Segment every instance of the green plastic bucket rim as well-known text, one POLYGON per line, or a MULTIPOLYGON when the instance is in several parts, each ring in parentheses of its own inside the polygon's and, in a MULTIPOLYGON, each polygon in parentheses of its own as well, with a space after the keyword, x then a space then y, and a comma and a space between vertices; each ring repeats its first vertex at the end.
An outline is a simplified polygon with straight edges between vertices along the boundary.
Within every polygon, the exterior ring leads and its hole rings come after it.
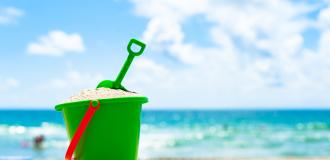
MULTIPOLYGON (((118 103, 133 103, 131 102, 139 103, 143 104, 148 102, 148 98, 143 96, 131 96, 127 97, 119 97, 115 98, 97 99, 93 99, 94 100, 98 100, 101 104, 118 103)), ((72 102, 64 103, 59 104, 55 106, 55 110, 58 111, 63 111, 61 110, 65 107, 74 107, 89 106, 89 104, 92 99, 91 100, 85 100, 72 102)))

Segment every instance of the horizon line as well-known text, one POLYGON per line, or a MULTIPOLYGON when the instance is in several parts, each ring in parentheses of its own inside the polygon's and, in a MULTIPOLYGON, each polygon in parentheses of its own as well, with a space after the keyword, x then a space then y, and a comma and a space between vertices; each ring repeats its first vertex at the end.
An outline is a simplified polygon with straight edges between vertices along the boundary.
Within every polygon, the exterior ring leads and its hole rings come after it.
MULTIPOLYGON (((194 107, 142 107, 142 110, 149 111, 147 110, 153 111, 157 111, 157 110, 161 111, 172 110, 215 110, 224 111, 229 110, 227 111, 236 110, 247 110, 245 111, 254 110, 330 110, 330 106, 328 107, 323 107, 317 106, 313 107, 311 106, 309 107, 262 107, 264 108, 258 107, 213 107, 209 107, 201 108, 203 107, 198 108, 194 107)), ((53 108, 33 107, 9 107, 1 108, 0 106, 0 111, 11 110, 26 110, 31 111, 36 110, 47 110, 52 111, 50 110, 57 111, 53 108)))

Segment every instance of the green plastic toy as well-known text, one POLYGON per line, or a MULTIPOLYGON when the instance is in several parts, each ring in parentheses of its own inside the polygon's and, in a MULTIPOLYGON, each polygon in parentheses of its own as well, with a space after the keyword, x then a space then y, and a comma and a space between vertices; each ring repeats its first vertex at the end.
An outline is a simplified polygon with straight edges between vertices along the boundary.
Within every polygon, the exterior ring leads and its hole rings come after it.
POLYGON ((129 55, 126 60, 122 68, 115 81, 107 80, 102 81, 97 87, 98 88, 102 87, 116 89, 121 89, 127 91, 121 84, 121 83, 129 68, 135 56, 139 56, 143 53, 146 46, 145 44, 135 39, 131 39, 127 47, 127 49, 129 53, 129 55), (133 51, 132 46, 134 43, 140 47, 140 50, 136 52, 133 51))
MULTIPOLYGON (((110 159, 113 160, 137 160, 140 128, 140 117, 142 104, 149 102, 146 96, 133 96, 131 97, 123 97, 106 99, 92 100, 87 100, 60 104, 55 106, 56 111, 62 111, 68 135, 71 141, 65 157, 66 160, 71 159, 74 152, 74 159, 81 160, 110 159)), ((126 90, 121 83, 127 71, 135 56, 138 56, 142 54, 146 46, 145 44, 135 39, 131 39, 127 48, 129 55, 120 72, 115 81, 107 80, 101 82, 97 87, 97 89, 101 87, 126 90), (140 51, 133 52, 132 45, 136 45, 140 47, 140 51)))

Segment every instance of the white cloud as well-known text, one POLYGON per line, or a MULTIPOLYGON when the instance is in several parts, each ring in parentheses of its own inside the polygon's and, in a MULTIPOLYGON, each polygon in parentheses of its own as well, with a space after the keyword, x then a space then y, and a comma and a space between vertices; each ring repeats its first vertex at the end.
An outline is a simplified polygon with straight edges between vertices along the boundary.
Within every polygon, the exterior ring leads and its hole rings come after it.
POLYGON ((80 53, 85 51, 85 49, 82 37, 79 34, 75 33, 69 34, 59 30, 55 30, 50 32, 46 35, 39 37, 38 41, 28 44, 27 51, 29 54, 40 55, 58 56, 62 56, 67 53, 80 53))
POLYGON ((14 78, 8 77, 10 78, 1 78, 0 81, 1 85, 0 88, 0 92, 4 92, 14 88, 17 88, 19 85, 20 84, 18 80, 14 78))
POLYGON ((6 7, 4 8, 0 8, 0 25, 3 24, 3 25, 5 24, 9 24, 16 23, 16 22, 18 18, 23 16, 24 15, 23 11, 17 8, 11 7, 6 7))
POLYGON ((133 0, 137 14, 148 18, 149 22, 143 35, 143 39, 147 42, 152 53, 158 52, 162 54, 169 54, 181 63, 184 67, 174 69, 170 64, 162 64, 160 60, 152 59, 142 60, 137 62, 132 79, 141 75, 149 79, 138 78, 134 81, 130 81, 131 86, 146 92, 156 101, 153 105, 164 106, 173 106, 177 105, 190 107, 195 106, 234 106, 238 107, 251 106, 255 107, 286 106, 296 107, 303 106, 328 106, 330 102, 326 95, 330 94, 329 59, 329 37, 328 12, 326 8, 322 10, 317 20, 307 17, 310 12, 318 10, 320 8, 302 2, 270 0, 270 1, 255 0, 247 2, 202 0, 174 1, 169 0, 157 1, 151 1, 133 0), (201 46, 187 42, 186 36, 183 29, 186 22, 195 16, 202 17, 213 25, 207 25, 210 34, 201 36, 210 36, 215 45, 208 47, 201 46), (322 26, 322 30, 319 47, 314 50, 305 49, 303 33, 306 29, 317 27, 322 26), (145 65, 149 67, 138 67, 145 65))
POLYGON ((60 78, 55 78, 51 80, 47 83, 47 87, 51 88, 60 89, 78 88, 82 89, 88 87, 90 88, 92 85, 93 87, 104 78, 103 77, 101 74, 98 74, 84 73, 74 70, 69 70, 64 76, 60 78))
POLYGON ((322 9, 320 12, 319 17, 318 15, 319 24, 321 28, 329 28, 330 26, 330 7, 329 7, 322 9))
POLYGON ((60 77, 53 77, 48 81, 36 87, 35 93, 38 94, 42 93, 43 94, 38 97, 39 100, 33 99, 35 100, 29 100, 32 104, 38 101, 40 105, 41 104, 46 104, 51 106, 62 102, 69 97, 74 94, 84 89, 91 89, 96 88, 97 84, 103 80, 104 80, 104 76, 102 74, 98 73, 92 73, 75 70, 71 69, 66 72, 60 77), (42 97, 42 99, 39 98, 42 97))
POLYGON ((330 58, 330 27, 329 30, 324 31, 322 35, 321 34, 320 43, 320 53, 322 54, 326 54, 328 55, 324 57, 326 58, 326 57, 330 58))
MULTIPOLYGON (((149 59, 145 58, 142 57, 135 60, 135 63, 133 68, 132 66, 132 70, 135 70, 134 78, 132 78, 128 79, 129 83, 136 83, 143 82, 146 84, 150 83, 154 83, 158 81, 162 81, 162 80, 167 78, 170 79, 170 71, 164 66, 160 64, 157 64, 153 61, 149 59)), ((162 84, 162 86, 166 85, 167 84, 162 84)))
POLYGON ((103 75, 96 73, 83 72, 81 71, 71 69, 61 75, 51 77, 47 80, 36 84, 29 84, 29 87, 19 87, 20 92, 16 92, 19 86, 19 82, 16 80, 11 78, 6 80, 0 81, 3 84, 0 89, 0 94, 2 90, 3 92, 0 97, 0 101, 5 102, 2 106, 9 107, 13 106, 14 108, 21 107, 45 108, 53 108, 55 105, 60 103, 72 95, 84 89, 90 89, 95 88, 100 81, 104 80, 103 75))

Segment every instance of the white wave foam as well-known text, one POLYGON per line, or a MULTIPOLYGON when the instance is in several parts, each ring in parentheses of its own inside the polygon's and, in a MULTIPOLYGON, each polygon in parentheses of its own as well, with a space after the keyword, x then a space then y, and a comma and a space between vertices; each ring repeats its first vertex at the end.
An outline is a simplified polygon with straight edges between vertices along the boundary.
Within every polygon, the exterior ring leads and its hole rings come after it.
POLYGON ((4 136, 8 136, 8 137, 12 136, 23 135, 29 136, 31 137, 36 136, 41 134, 46 136, 65 137, 66 137, 66 132, 65 128, 61 125, 44 122, 41 126, 36 126, 30 127, 18 125, 0 125, 0 135, 4 136))

